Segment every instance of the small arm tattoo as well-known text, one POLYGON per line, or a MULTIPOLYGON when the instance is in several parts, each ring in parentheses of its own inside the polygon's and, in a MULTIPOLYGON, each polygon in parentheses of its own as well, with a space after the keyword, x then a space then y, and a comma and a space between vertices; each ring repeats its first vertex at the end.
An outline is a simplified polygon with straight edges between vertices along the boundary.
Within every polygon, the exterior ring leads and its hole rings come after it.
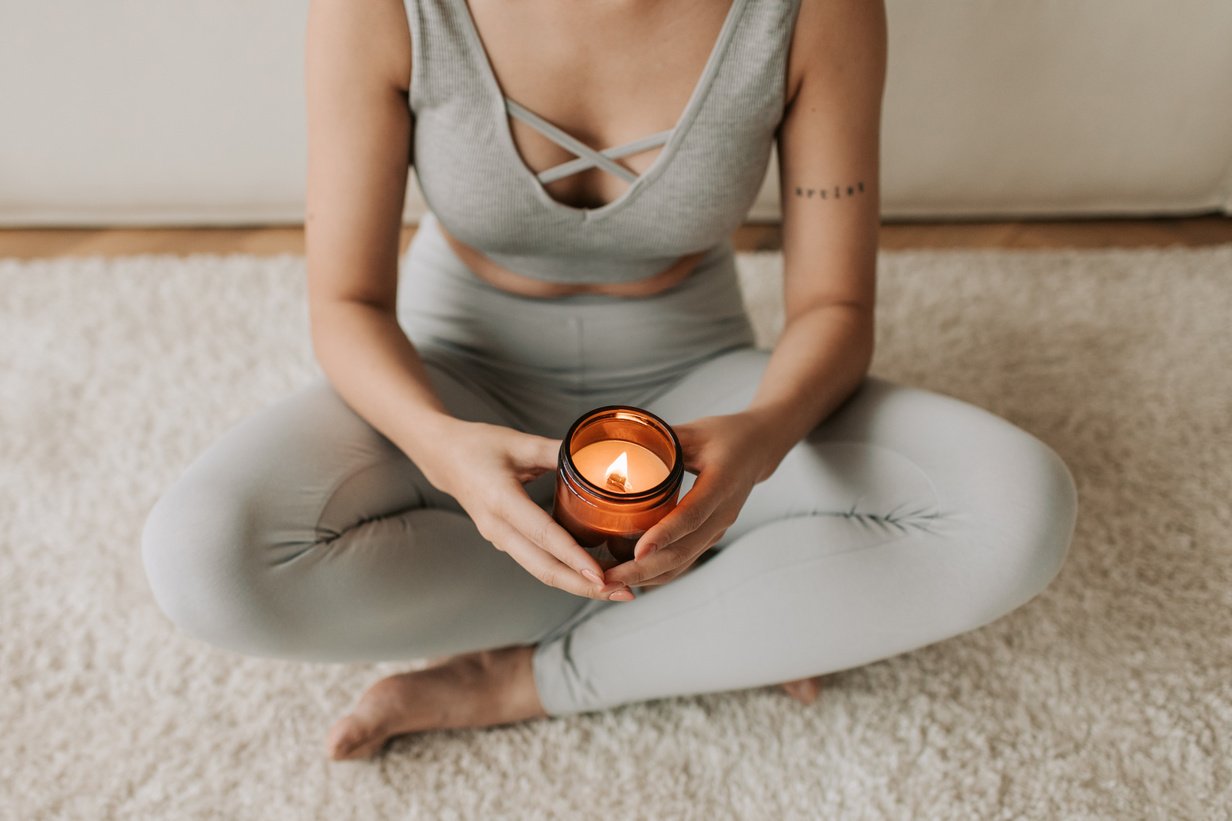
POLYGON ((796 185, 794 189, 795 195, 802 198, 820 200, 841 199, 845 197, 852 197, 865 192, 863 180, 855 183, 846 185, 838 185, 816 188, 796 185))

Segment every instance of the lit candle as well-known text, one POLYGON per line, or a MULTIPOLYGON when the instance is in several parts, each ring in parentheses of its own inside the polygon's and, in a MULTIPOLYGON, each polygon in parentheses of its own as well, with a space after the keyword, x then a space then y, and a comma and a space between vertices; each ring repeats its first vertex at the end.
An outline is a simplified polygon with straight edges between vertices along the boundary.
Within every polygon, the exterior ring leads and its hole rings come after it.
POLYGON ((683 454, 677 437, 667 423, 649 411, 629 406, 611 405, 591 410, 577 419, 563 438, 559 456, 553 516, 605 569, 633 559, 633 547, 645 531, 675 507, 683 474, 683 454))
POLYGON ((646 490, 657 485, 667 478, 670 472, 668 466, 651 450, 634 442, 615 440, 600 440, 587 445, 572 454, 573 461, 583 476, 593 483, 620 493, 632 493, 646 490))

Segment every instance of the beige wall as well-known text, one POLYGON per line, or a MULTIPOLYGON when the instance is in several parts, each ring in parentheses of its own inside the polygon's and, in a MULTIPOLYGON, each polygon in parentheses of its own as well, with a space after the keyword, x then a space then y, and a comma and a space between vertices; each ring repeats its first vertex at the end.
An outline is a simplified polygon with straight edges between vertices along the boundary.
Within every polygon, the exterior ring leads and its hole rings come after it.
MULTIPOLYGON (((1159 214, 1232 209, 1232 3, 1226 0, 889 0, 890 60, 883 143, 883 210, 886 217, 1159 214)), ((302 215, 304 161, 302 51, 306 0, 65 0, 53 3, 7 1, 0 5, 0 225, 259 223, 298 221, 302 215)), ((772 164, 751 218, 770 221, 778 216, 776 166, 772 164)), ((424 206, 412 181, 405 216, 414 221, 424 206)))

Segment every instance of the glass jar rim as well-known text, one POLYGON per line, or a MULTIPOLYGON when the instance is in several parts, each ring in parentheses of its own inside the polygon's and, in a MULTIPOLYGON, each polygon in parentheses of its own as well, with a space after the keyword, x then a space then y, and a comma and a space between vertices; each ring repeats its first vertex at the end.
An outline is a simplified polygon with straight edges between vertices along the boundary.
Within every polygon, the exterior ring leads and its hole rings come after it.
POLYGON ((664 493, 683 478, 683 450, 679 440, 671 426, 656 414, 641 407, 619 404, 613 404, 593 408, 579 416, 570 426, 562 440, 560 451, 560 463, 570 477, 578 479, 585 489, 605 501, 633 503, 648 500, 664 493), (673 464, 665 478, 651 488, 633 493, 615 493, 591 481, 579 470, 573 460, 569 445, 574 435, 583 423, 592 420, 597 414, 627 411, 648 418, 664 431, 671 442, 674 453, 673 464))

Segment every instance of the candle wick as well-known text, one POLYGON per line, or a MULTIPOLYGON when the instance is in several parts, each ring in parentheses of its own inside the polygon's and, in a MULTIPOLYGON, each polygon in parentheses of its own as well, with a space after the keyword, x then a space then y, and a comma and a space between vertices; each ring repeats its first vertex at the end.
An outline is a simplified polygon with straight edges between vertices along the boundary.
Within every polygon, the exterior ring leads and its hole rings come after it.
POLYGON ((628 473, 628 461, 627 451, 622 451, 618 457, 608 466, 606 477, 606 483, 611 486, 619 492, 629 492, 628 473))

